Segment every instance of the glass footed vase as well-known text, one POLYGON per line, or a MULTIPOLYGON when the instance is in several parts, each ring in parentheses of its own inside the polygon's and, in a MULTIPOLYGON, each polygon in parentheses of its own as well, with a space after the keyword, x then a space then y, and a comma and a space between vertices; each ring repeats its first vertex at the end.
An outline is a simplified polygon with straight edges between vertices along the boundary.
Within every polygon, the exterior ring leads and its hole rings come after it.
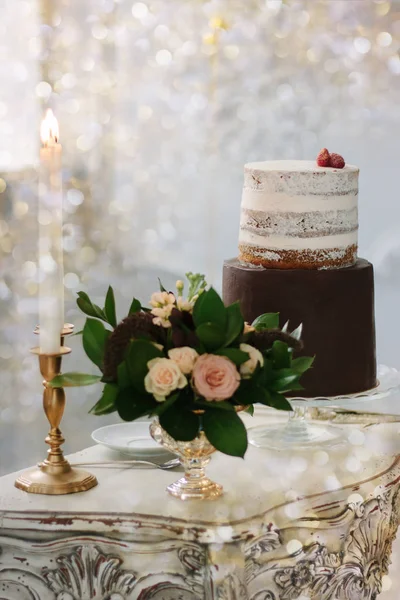
POLYGON ((150 424, 150 433, 153 439, 169 451, 177 455, 184 469, 185 473, 183 477, 168 486, 167 490, 170 494, 183 500, 195 499, 208 500, 212 500, 217 498, 223 494, 223 487, 206 477, 205 468, 210 461, 211 455, 216 451, 202 431, 194 440, 187 442, 174 440, 160 425, 157 418, 150 424))

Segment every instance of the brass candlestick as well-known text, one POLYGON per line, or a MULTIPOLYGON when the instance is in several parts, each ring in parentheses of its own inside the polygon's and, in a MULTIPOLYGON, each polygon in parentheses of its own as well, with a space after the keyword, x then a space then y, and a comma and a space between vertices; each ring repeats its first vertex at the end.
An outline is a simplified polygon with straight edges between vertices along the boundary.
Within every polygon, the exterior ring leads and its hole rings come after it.
MULTIPOLYGON (((73 325, 66 324, 61 333, 61 344, 59 352, 54 354, 46 354, 40 353, 40 348, 34 348, 30 351, 39 357, 40 371, 44 379, 43 405, 46 416, 50 424, 50 431, 45 440, 50 447, 47 458, 35 467, 21 474, 15 482, 16 487, 30 493, 58 495, 85 491, 97 485, 97 479, 89 472, 79 469, 72 468, 64 456, 61 446, 65 442, 59 427, 64 412, 65 402, 65 393, 63 388, 52 388, 47 383, 61 373, 62 357, 70 353, 71 349, 64 346, 64 337, 73 333, 73 325)), ((34 333, 38 333, 38 327, 34 333)))

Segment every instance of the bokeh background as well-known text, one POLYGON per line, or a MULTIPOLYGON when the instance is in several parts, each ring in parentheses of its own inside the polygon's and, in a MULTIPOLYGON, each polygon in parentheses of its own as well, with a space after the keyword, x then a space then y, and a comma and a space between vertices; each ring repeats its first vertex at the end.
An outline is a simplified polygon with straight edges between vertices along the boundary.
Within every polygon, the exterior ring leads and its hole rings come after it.
MULTIPOLYGON (((43 458, 46 425, 41 404, 40 381, 36 360, 28 352, 35 341, 32 332, 37 319, 37 173, 40 118, 49 105, 58 117, 64 153, 64 236, 67 319, 79 329, 83 319, 74 306, 75 292, 85 290, 100 303, 109 283, 115 288, 121 318, 134 294, 145 300, 155 288, 157 274, 169 285, 188 270, 204 272, 215 286, 220 287, 222 260, 236 254, 243 165, 246 161, 283 158, 312 159, 324 145, 361 167, 360 212, 360 254, 374 262, 376 270, 376 308, 379 362, 400 367, 398 306, 400 302, 400 199, 398 183, 400 139, 400 1, 379 0, 190 0, 41 0, 2 0, 0 12, 0 475, 43 458)), ((69 451, 89 445, 92 429, 116 420, 114 415, 97 420, 86 413, 96 398, 95 389, 70 390, 63 426, 69 451)), ((64 362, 69 371, 81 366, 84 359, 78 338, 72 338, 73 354, 64 362)))

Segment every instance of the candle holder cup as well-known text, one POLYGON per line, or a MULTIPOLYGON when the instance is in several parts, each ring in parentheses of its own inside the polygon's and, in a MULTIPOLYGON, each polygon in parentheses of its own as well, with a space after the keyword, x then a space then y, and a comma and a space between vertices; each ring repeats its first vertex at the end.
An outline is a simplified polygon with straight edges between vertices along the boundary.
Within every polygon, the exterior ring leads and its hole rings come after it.
MULTIPOLYGON (((50 425, 50 431, 45 440, 50 447, 47 458, 35 467, 22 473, 15 482, 15 487, 30 493, 54 495, 59 495, 79 492, 88 490, 98 484, 96 478, 87 471, 73 468, 65 458, 61 447, 65 440, 59 428, 65 408, 65 393, 63 388, 54 388, 49 386, 49 382, 61 372, 62 357, 70 353, 71 349, 64 346, 64 337, 73 333, 73 325, 66 324, 61 333, 60 348, 58 352, 53 354, 40 353, 40 348, 34 348, 30 351, 38 356, 40 371, 44 380, 43 405, 45 413, 50 425)), ((38 333, 38 327, 34 333, 38 333)))

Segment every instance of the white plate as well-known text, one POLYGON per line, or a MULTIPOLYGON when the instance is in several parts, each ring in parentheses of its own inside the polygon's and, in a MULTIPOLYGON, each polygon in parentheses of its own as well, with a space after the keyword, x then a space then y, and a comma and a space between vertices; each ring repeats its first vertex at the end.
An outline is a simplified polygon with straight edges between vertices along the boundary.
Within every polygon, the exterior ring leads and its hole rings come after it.
POLYGON ((165 458, 165 460, 174 456, 173 454, 166 450, 152 439, 149 432, 149 427, 150 421, 138 421, 127 423, 120 423, 103 427, 93 431, 91 438, 97 443, 130 456, 150 460, 158 458, 165 458))

